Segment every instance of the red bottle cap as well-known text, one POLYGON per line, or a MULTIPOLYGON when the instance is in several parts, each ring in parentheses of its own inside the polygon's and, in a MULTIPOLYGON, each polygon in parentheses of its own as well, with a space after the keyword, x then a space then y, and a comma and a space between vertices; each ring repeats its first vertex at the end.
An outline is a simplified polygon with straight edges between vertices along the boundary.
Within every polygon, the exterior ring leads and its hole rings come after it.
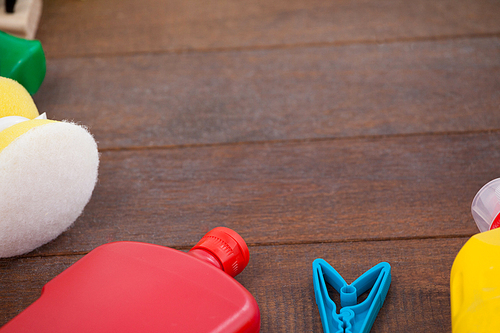
POLYGON ((220 263, 226 273, 233 277, 239 274, 247 265, 249 261, 249 251, 245 242, 241 236, 231 229, 223 227, 217 227, 206 234, 191 250, 200 249, 207 251, 214 255, 220 263))

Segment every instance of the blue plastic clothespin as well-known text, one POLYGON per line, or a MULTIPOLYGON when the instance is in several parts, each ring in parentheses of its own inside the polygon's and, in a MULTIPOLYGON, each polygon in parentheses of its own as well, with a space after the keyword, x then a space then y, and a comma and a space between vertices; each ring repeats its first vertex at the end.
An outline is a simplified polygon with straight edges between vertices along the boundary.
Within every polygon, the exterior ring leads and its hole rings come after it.
POLYGON ((349 285, 345 281, 336 270, 323 259, 316 259, 313 263, 313 280, 315 295, 321 318, 324 333, 368 333, 372 326, 378 313, 382 306, 386 297, 391 281, 391 266, 386 262, 380 263, 370 269, 349 285), (326 282, 338 291, 340 295, 341 309, 337 315, 336 305, 331 299, 328 294, 326 282), (367 298, 357 305, 357 297, 372 288, 367 298))

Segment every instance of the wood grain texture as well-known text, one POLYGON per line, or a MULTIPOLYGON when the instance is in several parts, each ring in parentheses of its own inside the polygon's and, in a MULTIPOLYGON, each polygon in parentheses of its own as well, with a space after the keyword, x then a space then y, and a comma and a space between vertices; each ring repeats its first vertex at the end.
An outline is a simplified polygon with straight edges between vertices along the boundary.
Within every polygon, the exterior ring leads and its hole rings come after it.
POLYGON ((130 56, 106 58, 49 59, 47 77, 35 100, 41 112, 46 112, 52 119, 70 119, 90 127, 101 148, 135 147, 317 138, 327 138, 355 136, 488 130, 500 128, 500 38, 484 38, 433 42, 401 43, 378 45, 354 45, 338 47, 318 47, 283 50, 130 56))
POLYGON ((106 54, 111 54, 228 48, 265 47, 281 45, 346 42, 379 41, 409 38, 431 38, 447 36, 500 33, 500 7, 495 0, 434 1, 430 0, 410 1, 398 0, 364 1, 318 1, 283 0, 270 2, 262 0, 256 1, 211 1, 153 0, 136 1, 130 0, 87 1, 53 0, 44 2, 44 9, 37 37, 41 40, 49 57, 61 57, 106 54))
POLYGON ((471 200, 482 185, 498 175, 500 133, 487 134, 381 138, 293 143, 243 145, 154 150, 103 152, 101 156, 100 178, 90 203, 72 228, 50 243, 30 255, 87 251, 106 242, 120 240, 139 240, 168 246, 185 247, 196 242, 201 234, 221 224, 236 230, 251 244, 279 244, 401 238, 470 235, 478 231, 469 212, 471 200))
MULTIPOLYGON (((457 238, 453 239, 367 242, 250 247, 251 258, 249 265, 237 279, 255 296, 261 312, 262 326, 261 332, 321 332, 321 324, 318 311, 315 303, 312 282, 312 261, 317 258, 325 259, 350 283, 367 270, 379 262, 386 261, 392 265, 392 283, 385 303, 380 312, 371 332, 450 332, 449 275, 453 259, 467 239, 457 238)), ((43 285, 82 256, 65 256, 59 257, 4 259, 0 261, 0 277, 2 281, 0 292, 0 325, 5 323, 39 297, 43 285)))
POLYGON ((57 120, 68 119, 90 127, 101 149, 100 179, 88 206, 72 227, 55 240, 24 256, 0 260, 0 326, 38 298, 43 285, 92 249, 106 242, 124 240, 143 241, 187 250, 214 226, 227 226, 240 233, 250 246, 251 263, 237 279, 256 297, 262 313, 262 332, 322 332, 313 292, 311 261, 324 257, 349 283, 381 260, 392 264, 393 283, 372 332, 450 332, 449 273, 455 256, 468 237, 477 232, 470 213, 471 200, 481 186, 499 176, 500 149, 500 8, 498 0, 443 0, 317 1, 281 0, 273 1, 51 0, 45 2, 38 36, 47 54, 47 77, 34 99, 40 111, 57 120))

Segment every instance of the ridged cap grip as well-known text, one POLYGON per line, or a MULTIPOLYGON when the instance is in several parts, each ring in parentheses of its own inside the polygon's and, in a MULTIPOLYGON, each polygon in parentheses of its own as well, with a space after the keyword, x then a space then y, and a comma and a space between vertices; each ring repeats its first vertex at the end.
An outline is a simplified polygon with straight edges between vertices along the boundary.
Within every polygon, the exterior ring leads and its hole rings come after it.
POLYGON ((211 253, 219 260, 225 272, 231 276, 234 277, 240 273, 247 265, 249 261, 249 251, 245 242, 241 236, 231 229, 223 227, 217 227, 206 234, 192 249, 202 249, 211 253))

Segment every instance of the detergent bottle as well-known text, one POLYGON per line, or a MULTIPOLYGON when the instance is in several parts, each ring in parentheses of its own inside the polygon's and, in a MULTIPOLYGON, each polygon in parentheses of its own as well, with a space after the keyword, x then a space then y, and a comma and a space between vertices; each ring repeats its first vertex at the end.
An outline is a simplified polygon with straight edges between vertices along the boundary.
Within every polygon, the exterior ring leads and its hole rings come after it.
POLYGON ((46 71, 46 61, 44 52, 40 41, 36 40, 29 40, 13 36, 0 30, 0 76, 10 78, 15 80, 25 87, 26 90, 32 95, 36 93, 40 87, 45 77, 46 71))
POLYGON ((243 239, 231 229, 219 227, 209 232, 187 253, 162 246, 137 242, 116 242, 99 246, 46 284, 39 299, 0 329, 1 333, 14 332, 154 332, 258 332, 260 328, 260 315, 258 306, 252 295, 233 278, 243 270, 249 261, 249 250, 243 239))
POLYGON ((462 248, 456 257, 452 267, 450 281, 452 328, 452 333, 496 333, 500 332, 500 322, 499 318, 500 310, 500 227, 500 219, 499 215, 500 209, 500 179, 496 179, 487 184, 478 192, 473 201, 472 208, 472 213, 478 227, 482 232, 471 237, 462 248))

